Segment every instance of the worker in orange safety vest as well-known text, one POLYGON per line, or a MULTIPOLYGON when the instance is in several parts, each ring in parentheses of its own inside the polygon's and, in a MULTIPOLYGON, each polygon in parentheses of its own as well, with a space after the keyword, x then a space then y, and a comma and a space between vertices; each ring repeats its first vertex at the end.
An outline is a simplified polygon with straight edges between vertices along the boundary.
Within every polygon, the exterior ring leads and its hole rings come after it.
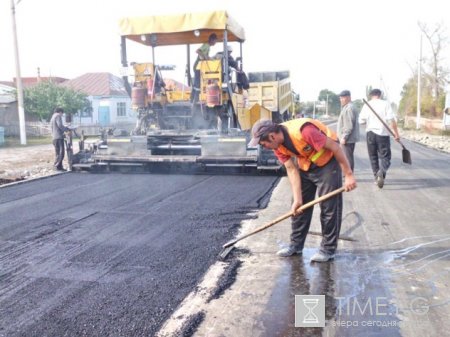
MULTIPOLYGON (((339 144, 337 135, 325 125, 317 120, 306 118, 299 118, 279 124, 263 119, 256 122, 252 129, 252 138, 248 146, 253 147, 260 145, 268 149, 272 149, 280 162, 285 166, 292 190, 293 198, 291 209, 294 215, 292 219, 292 229, 290 245, 278 251, 277 255, 284 257, 291 256, 296 254, 301 255, 312 218, 313 208, 309 208, 300 214, 297 210, 300 206, 313 200, 317 191, 319 197, 342 187, 342 175, 345 177, 344 185, 347 192, 356 188, 356 181, 347 159, 339 144), (292 161, 296 156, 297 162, 292 161)), ((334 259, 342 220, 342 193, 320 203, 321 212, 320 216, 323 236, 320 249, 311 259, 312 262, 326 262, 334 259)))

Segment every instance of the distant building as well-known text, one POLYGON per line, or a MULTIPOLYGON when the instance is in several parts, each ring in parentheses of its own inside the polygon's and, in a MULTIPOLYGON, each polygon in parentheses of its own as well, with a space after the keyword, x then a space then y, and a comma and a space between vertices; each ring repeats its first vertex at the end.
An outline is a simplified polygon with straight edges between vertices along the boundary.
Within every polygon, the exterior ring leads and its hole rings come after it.
MULTIPOLYGON (((16 97, 16 78, 14 78, 13 81, 0 81, 0 126, 10 126, 15 125, 19 123, 18 110, 18 105, 16 97)), ((42 81, 51 81, 55 83, 62 83, 68 80, 60 77, 42 77, 38 76, 36 77, 22 77, 22 82, 23 88, 29 88, 37 84, 42 81)), ((38 117, 33 115, 29 115, 25 110, 25 121, 28 122, 33 121, 31 122, 39 121, 38 117)))
MULTIPOLYGON (((22 77, 22 85, 24 89, 34 86, 41 82, 48 82, 50 81, 56 84, 59 84, 68 81, 68 79, 59 77, 42 77, 38 75, 37 77, 22 77)), ((14 82, 13 83, 16 88, 15 82, 16 84, 16 78, 14 78, 14 82)))
POLYGON ((4 127, 5 126, 15 122, 18 122, 18 118, 17 101, 14 93, 15 89, 13 82, 1 81, 0 84, 0 126, 4 127))
MULTIPOLYGON (((20 132, 18 108, 18 104, 16 96, 16 77, 11 81, 0 81, 0 126, 4 128, 5 134, 7 136, 19 136, 20 132)), ((24 89, 34 86, 43 81, 51 81, 58 84, 67 81, 67 78, 55 77, 40 77, 38 73, 38 76, 32 77, 22 77, 22 85, 24 89)), ((38 128, 36 122, 40 122, 39 117, 35 115, 29 114, 25 111, 26 130, 27 134, 39 135, 46 134, 47 131, 38 128)))
POLYGON ((179 82, 175 80, 168 78, 164 78, 164 82, 166 85, 166 89, 168 90, 183 91, 188 91, 191 89, 190 87, 179 82))
POLYGON ((65 82, 60 85, 62 85, 87 94, 88 98, 91 103, 91 108, 81 112, 74 116, 72 122, 79 125, 94 124, 99 124, 102 126, 106 126, 135 123, 136 121, 136 115, 131 108, 131 100, 126 90, 122 79, 109 73, 104 72, 100 73, 87 73, 71 80, 65 82))

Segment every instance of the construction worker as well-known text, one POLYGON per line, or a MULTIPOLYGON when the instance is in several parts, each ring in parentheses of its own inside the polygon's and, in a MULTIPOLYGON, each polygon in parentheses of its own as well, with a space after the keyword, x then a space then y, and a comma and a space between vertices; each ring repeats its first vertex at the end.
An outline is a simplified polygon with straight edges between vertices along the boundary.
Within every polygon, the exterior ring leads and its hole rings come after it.
POLYGON ((52 142, 54 146, 55 150, 55 155, 54 170, 59 171, 67 171, 63 167, 64 154, 65 150, 64 141, 64 132, 70 130, 63 125, 62 117, 64 110, 58 107, 54 109, 54 112, 51 118, 50 122, 52 133, 52 142))
MULTIPOLYGON (((360 112, 359 119, 359 124, 366 124, 366 135, 367 147, 371 165, 375 180, 375 184, 381 189, 384 186, 386 175, 391 163, 391 156, 390 135, 382 123, 370 109, 367 105, 364 105, 360 112)), ((390 104, 386 101, 381 99, 382 93, 380 89, 373 89, 370 93, 371 99, 369 103, 371 106, 386 123, 391 126, 395 136, 394 139, 398 142, 400 138, 395 117, 392 111, 390 104)))
MULTIPOLYGON (((260 145, 268 149, 272 149, 279 160, 285 166, 292 190, 293 198, 291 209, 293 211, 291 241, 289 246, 278 251, 277 255, 284 257, 296 254, 301 255, 310 226, 313 212, 313 207, 301 212, 297 211, 300 206, 313 200, 317 190, 319 197, 342 187, 342 171, 345 178, 345 191, 356 189, 356 181, 347 159, 338 142, 336 133, 317 120, 306 118, 300 118, 279 124, 274 123, 270 120, 260 120, 255 123, 252 129, 252 138, 248 146, 252 147, 260 145), (297 164, 292 160, 295 156, 297 160, 297 164)), ((321 212, 320 216, 323 236, 320 249, 311 259, 312 262, 325 262, 333 259, 336 251, 342 218, 342 193, 320 203, 321 212)))
POLYGON ((339 95, 341 106, 341 110, 340 114, 338 118, 337 128, 337 132, 340 143, 343 150, 346 155, 351 167, 352 171, 354 171, 354 154, 355 144, 359 139, 359 135, 358 112, 354 106, 351 99, 351 94, 349 90, 343 90, 339 95))
POLYGON ((208 36, 208 42, 201 45, 196 51, 197 55, 198 55, 196 60, 193 66, 194 73, 193 94, 191 98, 191 102, 197 102, 199 94, 200 88, 200 70, 197 70, 198 63, 202 60, 209 60, 210 58, 209 54, 210 50, 210 47, 215 45, 217 41, 217 36, 214 32, 208 36))

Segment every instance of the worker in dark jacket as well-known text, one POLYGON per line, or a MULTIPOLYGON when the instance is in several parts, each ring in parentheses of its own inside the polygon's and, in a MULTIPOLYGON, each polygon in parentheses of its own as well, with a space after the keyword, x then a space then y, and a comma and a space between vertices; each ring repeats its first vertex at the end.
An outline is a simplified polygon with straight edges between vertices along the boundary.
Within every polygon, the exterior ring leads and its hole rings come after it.
POLYGON ((55 156, 54 169, 58 171, 66 171, 63 167, 63 162, 65 149, 64 144, 64 132, 70 130, 63 125, 62 116, 65 111, 61 108, 55 108, 54 112, 50 121, 51 128, 52 134, 52 140, 55 150, 55 156))
MULTIPOLYGON (((271 120, 260 120, 255 123, 252 129, 252 139, 248 146, 255 146, 259 144, 265 148, 274 150, 276 156, 285 166, 292 190, 293 198, 291 209, 294 215, 292 219, 291 245, 278 251, 277 255, 285 257, 297 254, 301 255, 312 218, 313 208, 309 208, 303 212, 298 211, 299 207, 313 200, 317 190, 319 197, 340 188, 342 184, 342 171, 345 177, 345 190, 349 191, 356 188, 356 181, 347 159, 342 149, 339 145, 336 133, 318 120, 307 118, 300 118, 275 125, 271 120), (292 160, 297 157, 297 164, 292 160)), ((311 262, 325 262, 333 259, 336 251, 342 219, 342 193, 320 203, 321 214, 320 216, 323 236, 320 250, 311 258, 311 262)))

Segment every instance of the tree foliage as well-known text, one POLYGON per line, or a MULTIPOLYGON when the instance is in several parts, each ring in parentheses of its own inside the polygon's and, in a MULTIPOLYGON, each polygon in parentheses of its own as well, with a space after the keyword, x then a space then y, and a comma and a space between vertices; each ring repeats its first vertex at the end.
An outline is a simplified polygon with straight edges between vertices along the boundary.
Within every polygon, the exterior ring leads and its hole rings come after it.
POLYGON ((340 101, 339 96, 335 93, 327 89, 324 89, 320 91, 318 99, 320 101, 328 102, 328 113, 331 114, 339 114, 340 110, 340 101))
POLYGON ((357 99, 352 101, 354 108, 359 112, 360 112, 364 104, 365 103, 361 100, 363 99, 357 99))
POLYGON ((434 99, 434 103, 437 104, 441 93, 447 82, 446 76, 448 75, 448 70, 442 66, 443 56, 442 57, 443 51, 448 42, 443 23, 438 23, 433 27, 429 27, 424 23, 418 22, 419 26, 423 34, 429 42, 430 48, 432 53, 431 57, 428 61, 430 71, 426 74, 432 87, 432 94, 434 99))
MULTIPOLYGON (((421 105, 420 110, 422 115, 426 117, 438 117, 442 115, 445 101, 445 95, 443 88, 436 100, 433 83, 428 76, 424 75, 421 78, 421 91, 420 95, 421 99, 421 105)), ((399 106, 399 111, 401 115, 406 116, 416 115, 417 111, 417 74, 413 74, 404 85, 401 94, 401 98, 399 106)))
MULTIPOLYGON (((420 111, 423 116, 432 117, 440 117, 444 108, 445 92, 445 87, 449 82, 449 73, 448 69, 444 67, 444 52, 449 40, 445 33, 445 27, 442 22, 430 27, 424 23, 419 22, 418 25, 430 48, 431 52, 431 56, 426 56, 422 58, 421 63, 423 64, 421 78, 420 76, 421 84, 420 92, 421 104, 420 111)), ((399 111, 401 115, 414 115, 417 111, 417 99, 418 89, 417 85, 418 71, 418 67, 412 70, 413 74, 404 85, 402 90, 399 111)))
POLYGON ((86 94, 74 90, 70 88, 59 85, 51 81, 43 81, 34 86, 24 90, 24 108, 27 113, 38 116, 42 120, 49 120, 55 107, 59 107, 63 108, 66 114, 74 114, 88 106, 89 102, 86 94))

